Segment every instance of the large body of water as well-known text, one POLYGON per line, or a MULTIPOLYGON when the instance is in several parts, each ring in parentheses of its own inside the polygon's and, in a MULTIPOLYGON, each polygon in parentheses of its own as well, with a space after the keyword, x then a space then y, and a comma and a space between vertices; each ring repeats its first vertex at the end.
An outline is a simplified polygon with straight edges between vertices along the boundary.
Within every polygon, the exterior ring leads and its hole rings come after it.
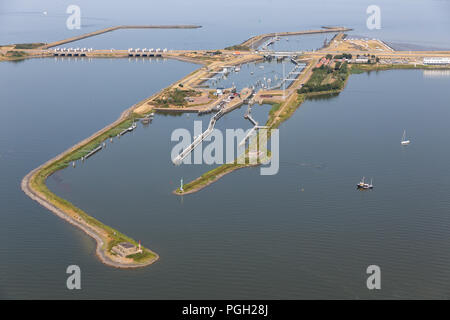
MULTIPOLYGON (((367 8, 375 3, 369 0, 346 0, 342 1, 326 0, 315 1, 273 0, 232 0, 217 4, 207 0, 186 1, 172 0, 162 2, 130 0, 125 3, 121 2, 80 0, 62 0, 57 2, 50 0, 31 1, 25 0, 0 2, 0 44, 31 42, 50 42, 116 25, 157 24, 191 24, 202 25, 201 29, 179 30, 120 30, 93 38, 89 38, 66 46, 125 49, 131 47, 149 48, 190 49, 217 49, 242 42, 254 35, 269 32, 276 32, 315 29, 325 26, 344 26, 354 28, 354 34, 381 38, 389 42, 412 44, 441 48, 450 48, 450 39, 447 34, 450 29, 450 2, 441 0, 379 0, 376 4, 381 8, 381 29, 369 30, 365 24, 369 16, 366 12, 367 8), (67 7, 74 4, 81 8, 81 29, 69 30, 66 26, 66 21, 69 16, 66 12, 67 7)), ((322 44, 323 40, 316 41, 311 36, 315 49, 322 44)), ((298 42, 299 49, 305 46, 298 42)))
MULTIPOLYGON (((448 149, 446 143, 450 137, 448 109, 450 77, 445 73, 418 70, 381 72, 351 76, 345 91, 335 98, 306 101, 280 129, 280 172, 273 176, 260 176, 258 168, 238 170, 198 193, 182 197, 171 195, 182 176, 186 182, 210 168, 206 164, 175 167, 170 163, 171 133, 176 128, 192 129, 194 120, 202 120, 205 128, 210 116, 156 116, 153 123, 115 141, 82 165, 60 171, 47 181, 51 189, 103 222, 142 242, 160 254, 161 259, 150 267, 137 270, 118 270, 103 265, 95 256, 95 242, 81 231, 61 220, 25 196, 20 189, 20 181, 27 172, 116 119, 123 110, 194 70, 197 66, 183 62, 143 59, 49 59, 0 64, 2 94, 0 133, 0 242, 0 298, 143 298, 153 299, 214 298, 449 298, 450 256, 447 249, 450 238, 448 149), (67 291, 65 268, 71 264, 80 265, 82 272, 82 291, 67 291), (373 263, 382 268, 382 291, 367 291, 365 269, 373 263), (362 176, 373 177, 376 188, 370 192, 357 192, 354 186, 362 176), (404 128, 414 143, 405 148, 399 145, 404 128)), ((239 28, 249 34, 286 28, 303 29, 354 20, 352 4, 360 10, 363 5, 348 1, 350 13, 339 17, 341 22, 326 9, 323 21, 308 19, 302 24, 286 21, 271 24, 262 17, 257 26, 239 23, 221 38, 212 31, 222 29, 224 18, 204 17, 194 10, 190 21, 183 20, 176 14, 165 20, 157 19, 150 23, 196 23, 215 26, 204 30, 205 47, 219 47, 243 41, 232 29, 239 28)), ((14 23, 17 16, 30 15, 32 21, 43 18, 24 9, 19 7, 0 7, 13 32, 0 33, 1 42, 23 42, 65 38, 69 31, 55 31, 50 26, 66 17, 63 13, 49 24, 33 21, 42 28, 24 27, 14 23)), ((422 20, 448 26, 448 19, 441 18, 447 1, 413 1, 414 9, 406 5, 406 12, 417 12, 422 5, 422 20)), ((448 40, 423 36, 418 25, 416 34, 398 25, 385 34, 394 40, 396 34, 414 42, 442 47, 448 40)), ((217 124, 218 129, 251 127, 241 108, 222 118, 217 124)), ((255 7, 250 19, 264 16, 276 2, 256 3, 234 10, 239 18, 255 7)), ((93 29, 115 24, 148 23, 138 12, 137 21, 124 17, 103 21, 99 17, 93 29)), ((252 113, 257 120, 263 123, 271 106, 254 106, 252 113)), ((112 5, 101 10, 96 7, 91 16, 115 16, 117 8, 112 5)), ((324 6, 307 4, 302 9, 319 12, 324 6)), ((389 6, 388 17, 402 8, 398 4, 389 6)), ((81 1, 81 6, 91 7, 90 3, 81 1)), ((285 10, 286 16, 293 16, 292 10, 285 10)), ((45 10, 39 6, 30 11, 45 10)))

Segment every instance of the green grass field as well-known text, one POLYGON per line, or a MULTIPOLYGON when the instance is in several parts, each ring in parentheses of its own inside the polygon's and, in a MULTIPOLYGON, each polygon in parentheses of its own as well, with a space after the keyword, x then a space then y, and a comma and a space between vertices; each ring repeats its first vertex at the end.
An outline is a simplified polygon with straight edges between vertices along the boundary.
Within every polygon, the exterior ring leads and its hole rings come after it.
MULTIPOLYGON (((109 138, 115 136, 124 129, 129 127, 133 120, 129 118, 123 121, 113 128, 100 135, 91 141, 66 155, 62 158, 51 163, 39 170, 32 178, 30 182, 31 187, 36 191, 44 195, 48 201, 65 212, 73 212, 90 225, 95 226, 103 230, 107 233, 109 239, 105 244, 105 250, 109 251, 117 243, 125 241, 137 245, 136 241, 97 220, 82 210, 78 208, 68 201, 59 197, 49 190, 46 184, 46 179, 51 175, 57 171, 66 168, 71 162, 79 159, 100 145, 104 141, 109 138)), ((144 253, 133 255, 133 260, 137 262, 141 262, 156 256, 152 253, 144 248, 144 253)))

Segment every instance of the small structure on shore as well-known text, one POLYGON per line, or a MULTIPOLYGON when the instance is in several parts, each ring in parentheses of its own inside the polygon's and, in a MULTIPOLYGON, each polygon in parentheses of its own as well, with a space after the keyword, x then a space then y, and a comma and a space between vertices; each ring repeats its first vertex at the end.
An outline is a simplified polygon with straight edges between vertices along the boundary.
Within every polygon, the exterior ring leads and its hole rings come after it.
POLYGON ((139 248, 132 244, 128 242, 122 242, 115 246, 111 249, 112 251, 113 252, 122 257, 126 257, 130 255, 138 253, 142 253, 142 251, 139 243, 139 248))
POLYGON ((150 113, 150 114, 141 119, 141 121, 142 123, 147 125, 148 124, 153 120, 154 114, 155 113, 150 113))

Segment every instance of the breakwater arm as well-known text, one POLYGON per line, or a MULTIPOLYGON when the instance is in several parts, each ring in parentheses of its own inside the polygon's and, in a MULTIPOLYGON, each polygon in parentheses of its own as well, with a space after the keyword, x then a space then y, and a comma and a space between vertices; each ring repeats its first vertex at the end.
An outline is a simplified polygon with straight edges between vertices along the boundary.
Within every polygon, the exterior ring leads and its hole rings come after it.
POLYGON ((339 27, 332 28, 326 28, 314 30, 299 31, 287 32, 271 33, 261 34, 253 37, 240 44, 249 48, 253 47, 254 48, 258 47, 264 41, 269 38, 277 36, 285 36, 306 35, 310 34, 329 33, 334 33, 351 31, 351 28, 339 27))
POLYGON ((195 25, 123 25, 121 26, 116 26, 103 29, 88 33, 73 37, 49 43, 41 47, 41 49, 46 49, 73 42, 83 39, 91 37, 121 29, 190 29, 201 28, 201 26, 195 25))

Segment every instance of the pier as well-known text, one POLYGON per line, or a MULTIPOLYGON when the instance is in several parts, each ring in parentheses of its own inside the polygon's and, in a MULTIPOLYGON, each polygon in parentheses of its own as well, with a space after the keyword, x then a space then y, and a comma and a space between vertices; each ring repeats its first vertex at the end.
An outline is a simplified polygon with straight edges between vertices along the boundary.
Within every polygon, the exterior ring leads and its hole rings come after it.
POLYGON ((259 124, 251 115, 251 105, 249 105, 246 113, 244 116, 244 118, 250 121, 253 125, 253 126, 247 134, 239 144, 239 146, 243 146, 248 139, 253 135, 253 133, 260 129, 265 128, 269 128, 266 126, 259 126, 259 124))
MULTIPOLYGON (((253 95, 253 89, 246 88, 241 91, 241 97, 239 98, 237 97, 232 100, 225 99, 220 103, 218 104, 219 110, 211 119, 209 123, 208 127, 202 134, 195 138, 193 142, 180 153, 176 158, 172 160, 175 165, 180 165, 183 159, 187 156, 205 139, 211 134, 217 121, 224 115, 229 112, 239 107, 253 95)), ((248 111, 246 115, 255 126, 252 130, 259 129, 258 124, 251 116, 248 111)))
POLYGON ((292 59, 292 62, 295 62, 295 67, 284 77, 280 83, 266 89, 268 90, 272 90, 280 88, 287 85, 285 84, 289 81, 293 82, 297 80, 297 79, 302 72, 303 71, 299 71, 299 68, 303 70, 306 66, 307 65, 303 63, 299 63, 292 59))
POLYGON ((257 120, 254 120, 250 114, 250 113, 247 114, 243 117, 247 119, 255 126, 259 125, 257 124, 259 123, 255 121, 257 120))
POLYGON ((172 160, 175 165, 177 165, 181 164, 181 163, 185 157, 189 155, 201 142, 211 134, 214 129, 215 123, 224 115, 223 110, 221 110, 213 116, 210 121, 208 127, 202 134, 195 138, 193 142, 180 153, 176 158, 172 160))
POLYGON ((240 106, 253 94, 253 90, 246 88, 241 91, 241 97, 239 98, 237 97, 231 100, 227 99, 223 100, 218 104, 219 110, 211 119, 209 123, 208 127, 202 134, 195 138, 193 142, 180 153, 176 158, 172 160, 175 165, 180 165, 183 159, 187 156, 206 138, 211 134, 217 121, 224 115, 240 106))
POLYGON ((135 129, 136 129, 137 126, 136 123, 133 123, 132 126, 129 127, 125 129, 118 134, 119 137, 129 132, 131 132, 135 129))
POLYGON ((87 159, 99 151, 103 148, 101 144, 100 146, 99 146, 90 152, 85 156, 81 159, 87 159))

